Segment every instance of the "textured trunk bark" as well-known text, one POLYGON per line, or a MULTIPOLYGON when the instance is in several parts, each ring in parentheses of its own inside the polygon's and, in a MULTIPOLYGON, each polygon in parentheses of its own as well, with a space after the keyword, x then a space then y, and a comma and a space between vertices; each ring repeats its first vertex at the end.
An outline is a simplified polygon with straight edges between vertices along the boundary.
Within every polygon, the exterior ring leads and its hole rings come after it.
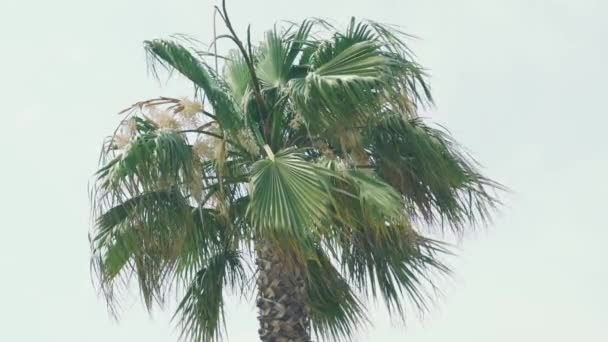
POLYGON ((257 257, 256 262, 258 273, 257 284, 258 288, 257 305, 259 312, 258 318, 260 326, 258 330, 262 342, 311 342, 310 333, 309 312, 305 302, 305 280, 302 273, 298 268, 290 267, 276 254, 271 245, 265 242, 258 242, 256 246, 257 257))

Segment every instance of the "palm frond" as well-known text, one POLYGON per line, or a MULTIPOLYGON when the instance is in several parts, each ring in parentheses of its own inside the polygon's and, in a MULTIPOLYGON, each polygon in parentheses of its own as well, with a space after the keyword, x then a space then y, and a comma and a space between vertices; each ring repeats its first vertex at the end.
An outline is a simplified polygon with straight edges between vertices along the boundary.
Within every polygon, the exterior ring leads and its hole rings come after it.
POLYGON ((309 277, 307 288, 307 303, 310 310, 312 327, 319 340, 348 341, 353 334, 368 323, 365 309, 350 286, 323 251, 319 249, 313 261, 309 261, 308 268, 309 277))
POLYGON ((188 239, 193 228, 192 208, 180 192, 174 188, 167 190, 149 191, 117 204, 98 217, 92 239, 94 257, 93 266, 97 271, 102 292, 111 307, 118 303, 115 294, 116 286, 126 285, 133 274, 137 275, 138 284, 145 303, 149 309, 155 301, 162 304, 167 287, 174 272, 184 244, 188 239))
POLYGON ((355 41, 373 41, 380 45, 384 55, 388 59, 387 67, 390 71, 390 76, 385 79, 386 84, 384 89, 387 93, 386 102, 391 105, 409 113, 415 115, 417 110, 411 107, 418 105, 425 106, 433 103, 432 93, 426 80, 427 76, 425 71, 415 60, 415 56, 404 39, 413 37, 404 33, 397 27, 376 22, 371 20, 357 21, 353 18, 344 35, 348 39, 355 41))
POLYGON ((275 29, 266 33, 266 37, 262 46, 259 52, 259 61, 257 64, 257 73, 264 88, 274 88, 286 83, 292 61, 288 61, 289 48, 288 44, 275 29))
POLYGON ((322 231, 326 249, 342 266, 343 273, 348 281, 352 282, 358 291, 369 298, 381 297, 390 310, 404 315, 404 297, 408 298, 418 310, 425 310, 433 296, 425 290, 434 287, 433 275, 447 274, 449 270, 442 262, 442 257, 449 253, 446 246, 436 241, 425 238, 417 233, 411 225, 405 212, 405 205, 399 193, 391 186, 373 173, 347 169, 334 171, 340 176, 333 178, 331 190, 333 220, 323 226, 322 231))
POLYGON ((387 222, 383 230, 371 229, 361 226, 348 229, 345 226, 343 236, 337 241, 341 251, 340 258, 344 274, 360 292, 373 299, 381 297, 389 310, 405 317, 405 303, 411 304, 420 311, 427 311, 429 303, 434 299, 434 293, 427 291, 435 289, 435 278, 442 275, 449 274, 449 268, 442 263, 442 258, 450 254, 445 245, 437 241, 422 237, 413 230, 404 221, 387 222), (405 302, 404 297, 410 300, 405 302))
POLYGON ((204 266, 212 256, 222 251, 226 245, 238 238, 238 232, 232 229, 230 219, 226 220, 218 210, 201 207, 191 209, 189 216, 183 217, 184 220, 192 220, 193 227, 190 229, 181 246, 181 250, 176 265, 176 271, 182 279, 188 280, 193 278, 194 274, 204 266))
POLYGON ((260 231, 267 234, 272 232, 282 231, 294 236, 302 237, 308 235, 308 229, 321 221, 327 213, 328 194, 324 187, 323 176, 315 166, 315 165, 304 160, 301 154, 292 150, 285 150, 270 158, 258 161, 252 167, 250 189, 250 202, 248 212, 255 227, 260 231))
POLYGON ((257 64, 258 75, 266 88, 273 88, 284 85, 293 74, 292 71, 295 62, 302 49, 307 43, 307 39, 313 25, 311 21, 305 20, 294 33, 288 34, 278 32, 276 28, 266 33, 266 38, 259 52, 259 60, 257 64))
POLYGON ((500 185, 482 176, 477 169, 477 165, 445 131, 429 127, 419 119, 407 119, 394 115, 386 119, 379 125, 369 129, 369 146, 377 173, 403 195, 406 201, 416 209, 411 214, 418 214, 429 223, 445 224, 460 231, 466 224, 486 221, 498 203, 493 191, 503 188, 500 185))
POLYGON ((126 149, 117 155, 97 172, 100 191, 107 193, 100 196, 103 197, 111 196, 116 200, 138 194, 143 191, 150 191, 188 183, 194 179, 196 173, 194 160, 191 147, 183 134, 169 131, 146 131, 135 137, 126 149))
POLYGON ((217 341, 221 338, 222 332, 225 327, 224 317, 224 286, 237 287, 245 283, 245 274, 239 253, 235 251, 227 249, 210 258, 205 266, 198 271, 187 290, 176 311, 174 317, 178 319, 182 339, 197 342, 217 341))
POLYGON ((304 116, 308 123, 320 130, 334 124, 338 121, 347 122, 356 125, 381 108, 378 93, 386 73, 387 60, 381 53, 379 46, 373 42, 350 42, 346 44, 344 39, 338 39, 333 43, 321 43, 310 59, 311 69, 304 78, 291 79, 290 93, 297 109, 304 116))
POLYGON ((375 176, 375 175, 358 170, 349 170, 342 173, 344 179, 351 183, 356 190, 356 196, 363 211, 375 211, 379 213, 379 216, 374 217, 373 220, 385 220, 399 216, 403 208, 402 202, 398 193, 391 186, 375 176))
POLYGON ((309 68, 301 77, 291 79, 290 84, 290 95, 298 111, 303 114, 316 132, 339 126, 365 126, 377 120, 388 107, 415 116, 417 106, 425 106, 433 102, 425 71, 415 61, 401 37, 400 32, 386 25, 367 21, 358 22, 353 19, 344 32, 336 31, 331 39, 314 42, 304 51, 301 62, 309 68))
POLYGON ((364 226, 368 229, 378 229, 381 233, 385 228, 385 222, 402 218, 404 205, 399 193, 388 184, 371 172, 364 172, 360 170, 343 168, 335 162, 324 162, 322 166, 330 170, 331 178, 331 183, 328 189, 331 193, 331 222, 326 224, 330 227, 328 236, 332 236, 332 229, 340 230, 344 226, 364 226), (338 227, 332 227, 332 223, 337 223, 338 227))
POLYGON ((249 106, 249 102, 253 101, 252 95, 250 87, 251 83, 251 79, 246 62, 242 56, 235 52, 231 52, 229 60, 225 63, 224 70, 224 77, 228 86, 231 91, 232 95, 241 108, 246 112, 249 106))
POLYGON ((151 66, 158 64, 168 70, 176 70, 193 82, 195 86, 203 90, 207 96, 213 108, 218 121, 223 129, 236 129, 242 127, 243 123, 243 118, 234 101, 212 76, 213 70, 206 65, 192 54, 188 49, 177 43, 172 41, 156 39, 158 40, 146 41, 144 45, 152 61, 151 66))

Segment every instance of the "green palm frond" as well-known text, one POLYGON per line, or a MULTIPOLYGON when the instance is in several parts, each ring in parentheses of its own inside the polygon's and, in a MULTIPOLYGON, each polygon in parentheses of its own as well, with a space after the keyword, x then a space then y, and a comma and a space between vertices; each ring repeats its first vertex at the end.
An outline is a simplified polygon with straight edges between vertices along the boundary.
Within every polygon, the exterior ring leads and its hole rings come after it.
POLYGON ((288 80, 294 76, 297 68, 294 64, 303 47, 307 44, 308 36, 313 26, 313 22, 309 21, 304 21, 294 32, 290 33, 287 32, 282 34, 275 29, 266 33, 266 38, 259 52, 259 61, 257 65, 259 78, 265 84, 265 88, 273 88, 285 85, 288 80))
POLYGON ((252 104, 252 108, 255 108, 251 91, 251 77, 248 71, 248 67, 244 58, 235 52, 232 52, 229 59, 224 66, 224 76, 227 84, 236 102, 245 112, 249 112, 250 103, 252 104))
POLYGON ((191 148, 184 135, 175 132, 165 131, 156 131, 152 132, 144 132, 135 137, 126 150, 120 153, 100 169, 97 173, 99 183, 99 189, 111 196, 126 198, 132 195, 136 195, 142 191, 151 191, 189 182, 195 177, 194 161, 191 148))
MULTIPOLYGON (((405 311, 402 302, 403 296, 407 296, 418 310, 426 310, 428 301, 433 297, 425 290, 434 284, 432 275, 449 274, 449 269, 441 261, 442 257, 450 254, 446 245, 419 235, 411 225, 405 213, 406 208, 400 194, 391 186, 373 173, 354 170, 335 170, 339 177, 335 177, 331 188, 332 200, 333 223, 327 224, 325 236, 326 248, 341 265, 345 278, 354 284, 358 292, 369 298, 382 297, 388 308, 403 315, 405 311)), ((330 168, 335 167, 329 163, 330 168)))
POLYGON ((285 150, 269 158, 256 162, 252 167, 250 189, 250 202, 248 212, 254 225, 263 232, 283 231, 293 236, 302 236, 310 235, 306 230, 322 221, 328 212, 328 194, 324 187, 323 174, 311 163, 304 160, 302 155, 296 151, 285 150))
POLYGON ((176 266, 176 271, 184 280, 192 279, 193 275, 205 265, 212 256, 220 252, 225 248, 225 244, 239 238, 239 235, 216 209, 204 208, 191 208, 189 215, 181 218, 182 220, 187 221, 191 218, 193 226, 188 232, 182 244, 176 266))
POLYGON ((266 37, 264 43, 259 52, 259 61, 257 65, 257 74, 265 89, 266 88, 274 88, 286 83, 293 60, 288 60, 289 48, 288 43, 282 39, 281 35, 275 30, 273 30, 266 33, 266 37))
POLYGON ((413 213, 417 213, 429 223, 440 223, 460 230, 467 223, 483 222, 489 218, 491 212, 498 203, 492 191, 502 186, 482 176, 477 169, 477 165, 446 132, 428 126, 419 119, 407 120, 395 115, 386 119, 379 125, 369 129, 369 146, 377 173, 402 194, 407 202, 416 208, 413 213))
POLYGON ((311 312, 311 320, 313 329, 319 339, 348 341, 355 331, 368 323, 367 316, 363 305, 359 300, 346 280, 334 266, 326 255, 321 250, 317 250, 315 260, 310 262, 308 266, 310 275, 307 288, 307 302, 311 312))
POLYGON ((208 98, 210 102, 219 123, 225 129, 237 129, 243 126, 243 118, 233 100, 211 75, 213 71, 186 48, 176 42, 159 39, 145 42, 145 48, 149 55, 152 61, 152 66, 156 63, 168 70, 176 70, 181 74, 193 82, 196 87, 202 89, 208 98))
POLYGON ((178 323, 181 329, 181 338, 196 342, 217 341, 222 335, 222 331, 225 326, 223 305, 224 307, 224 287, 241 288, 246 281, 245 273, 239 253, 232 250, 225 250, 210 258, 204 267, 199 270, 190 284, 174 315, 174 319, 178 318, 178 323))
POLYGON ((98 217, 96 224, 98 228, 97 234, 93 241, 101 244, 105 244, 107 239, 111 239, 114 232, 124 224, 139 224, 149 226, 154 223, 158 223, 161 226, 171 226, 177 223, 182 224, 185 218, 189 217, 188 213, 191 208, 185 198, 174 188, 171 189, 152 191, 142 193, 121 203, 107 210, 98 217))
POLYGON ((355 42, 339 51, 335 44, 320 44, 315 52, 311 57, 311 69, 304 78, 292 79, 290 92, 296 107, 309 123, 321 128, 334 124, 338 119, 343 122, 355 120, 350 124, 357 124, 376 110, 380 110, 378 91, 386 74, 387 59, 381 54, 379 46, 373 42, 355 42))
POLYGON ((308 123, 321 132, 336 126, 364 126, 374 122, 381 117, 387 108, 415 115, 417 106, 432 103, 432 99, 424 70, 415 62, 401 38, 399 32, 381 24, 369 22, 357 22, 353 20, 345 32, 336 31, 331 39, 314 42, 310 42, 300 61, 307 69, 301 76, 290 80, 290 94, 297 110, 306 117, 308 123))
POLYGON ((342 173, 344 179, 351 183, 355 190, 353 192, 358 200, 361 208, 362 212, 369 212, 374 211, 379 214, 373 218, 374 221, 393 218, 399 216, 403 209, 403 205, 399 195, 391 186, 375 176, 375 175, 358 170, 350 170, 342 173))
MULTIPOLYGON (((410 100, 423 106, 433 102, 432 94, 426 80, 426 74, 422 67, 415 60, 414 55, 405 40, 413 37, 403 32, 397 26, 384 24, 370 20, 365 20, 357 23, 353 18, 346 35, 353 39, 366 40, 372 40, 381 43, 387 57, 392 61, 389 65, 393 76, 390 83, 394 96, 399 100, 410 100)), ((415 114, 415 108, 412 113, 415 114)))
POLYGON ((374 81, 382 77, 383 69, 388 61, 385 57, 378 53, 381 47, 372 41, 353 41, 342 39, 337 39, 332 45, 326 44, 322 44, 311 58, 311 63, 314 68, 311 74, 319 78, 319 82, 335 83, 346 82, 364 81, 369 80, 374 81))
POLYGON ((193 228, 192 208, 180 192, 174 189, 146 192, 116 205, 103 213, 97 220, 97 230, 92 239, 94 258, 94 266, 100 276, 102 289, 108 297, 110 306, 115 305, 115 286, 124 285, 132 275, 136 275, 142 296, 148 308, 156 301, 162 304, 166 288, 167 280, 172 277, 184 244, 188 239, 193 228))
POLYGON ((364 226, 368 229, 377 229, 381 231, 385 229, 385 222, 403 218, 404 205, 399 193, 388 184, 368 170, 364 172, 356 169, 346 169, 332 161, 320 164, 329 170, 331 176, 331 184, 328 188, 331 194, 330 198, 331 224, 327 225, 333 229, 328 231, 331 237, 335 231, 339 236, 343 226, 352 227, 364 226), (338 227, 332 227, 331 223, 336 224, 338 227))
MULTIPOLYGON (((103 280, 102 287, 110 295, 116 286, 128 282, 132 274, 137 275, 142 295, 147 305, 151 307, 153 299, 162 304, 167 283, 175 274, 187 282, 213 258, 225 249, 225 244, 238 243, 239 232, 225 222, 217 211, 212 209, 192 207, 180 193, 174 190, 145 193, 106 211, 98 220, 98 234, 93 237, 94 251, 98 256, 95 266, 103 280)), ((232 209, 244 216, 245 207, 239 210, 237 205, 232 209)), ((111 300, 119 299, 112 296, 111 300)))
POLYGON ((425 238, 416 233, 405 222, 390 222, 380 231, 362 226, 349 229, 345 227, 343 235, 337 242, 341 251, 340 259, 346 278, 353 283, 356 288, 367 297, 374 299, 381 296, 390 311, 395 311, 403 317, 405 313, 403 297, 407 297, 417 310, 425 311, 429 302, 433 297, 433 293, 426 292, 429 288, 434 289, 434 276, 441 276, 449 273, 448 267, 441 262, 441 258, 450 254, 446 246, 439 242, 425 238))

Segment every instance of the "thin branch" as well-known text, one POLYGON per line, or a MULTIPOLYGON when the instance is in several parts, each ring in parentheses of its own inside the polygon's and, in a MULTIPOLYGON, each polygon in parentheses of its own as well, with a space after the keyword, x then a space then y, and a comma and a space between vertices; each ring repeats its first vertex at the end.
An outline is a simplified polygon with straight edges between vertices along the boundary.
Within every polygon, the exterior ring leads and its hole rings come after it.
POLYGON ((215 53, 197 50, 194 50, 194 51, 198 56, 203 58, 208 57, 212 57, 223 60, 229 60, 231 59, 227 57, 222 55, 216 55, 215 53))
POLYGON ((217 46, 216 42, 217 38, 216 21, 216 17, 218 12, 217 7, 214 12, 213 21, 213 27, 214 43, 213 43, 215 59, 215 69, 216 75, 218 72, 218 65, 217 50, 217 46))
POLYGON ((208 112, 203 110, 203 114, 207 116, 216 121, 217 121, 217 116, 214 115, 208 112))
POLYGON ((226 5, 226 1, 222 0, 222 5, 223 13, 220 13, 220 16, 223 20, 226 26, 232 35, 232 39, 235 43, 243 56, 246 62, 251 75, 252 76, 253 90, 256 100, 258 109, 263 122, 266 119, 267 113, 262 95, 261 94, 259 81, 253 63, 251 54, 249 55, 243 44, 238 37, 234 29, 228 16, 226 5))
POLYGON ((198 130, 203 130, 203 129, 211 126, 217 123, 216 121, 210 121, 212 122, 208 122, 196 128, 198 130))
POLYGON ((198 133, 207 135, 215 137, 219 139, 223 139, 225 138, 221 135, 207 131, 195 129, 191 129, 189 130, 181 130, 177 132, 180 133, 198 133))

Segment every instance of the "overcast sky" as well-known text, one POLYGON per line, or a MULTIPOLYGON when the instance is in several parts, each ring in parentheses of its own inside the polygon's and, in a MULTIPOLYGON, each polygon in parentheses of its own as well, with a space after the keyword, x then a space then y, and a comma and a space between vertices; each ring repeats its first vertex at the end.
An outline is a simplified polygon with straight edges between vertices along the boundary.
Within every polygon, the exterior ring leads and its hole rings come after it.
MULTIPOLYGON (((428 115, 432 121, 445 125, 485 165, 485 172, 515 190, 493 226, 466 239, 455 262, 456 278, 444 287, 445 297, 423 320, 412 318, 407 327, 387 319, 385 311, 374 309, 374 326, 361 333, 357 341, 474 342, 551 341, 608 341, 608 268, 608 226, 606 222, 608 151, 605 135, 608 68, 608 3, 604 0, 372 0, 333 1, 329 0, 230 0, 229 11, 241 30, 249 22, 257 37, 279 19, 299 20, 312 15, 346 22, 351 15, 397 24, 422 39, 411 43, 423 64, 430 69, 438 107, 428 115)), ((211 37, 212 0, 98 0, 1 0, 0 5, 0 89, 2 129, 0 136, 0 341, 125 342, 164 342, 176 340, 175 328, 168 322, 169 313, 146 314, 137 299, 128 305, 119 324, 111 320, 90 282, 88 232, 90 226, 87 184, 95 170, 101 141, 120 120, 116 113, 133 102, 161 95, 181 96, 191 94, 186 82, 173 81, 164 88, 147 75, 141 41, 185 32, 208 42, 211 37)), ((227 319, 230 342, 255 341, 257 325, 252 304, 231 300, 227 319)))

